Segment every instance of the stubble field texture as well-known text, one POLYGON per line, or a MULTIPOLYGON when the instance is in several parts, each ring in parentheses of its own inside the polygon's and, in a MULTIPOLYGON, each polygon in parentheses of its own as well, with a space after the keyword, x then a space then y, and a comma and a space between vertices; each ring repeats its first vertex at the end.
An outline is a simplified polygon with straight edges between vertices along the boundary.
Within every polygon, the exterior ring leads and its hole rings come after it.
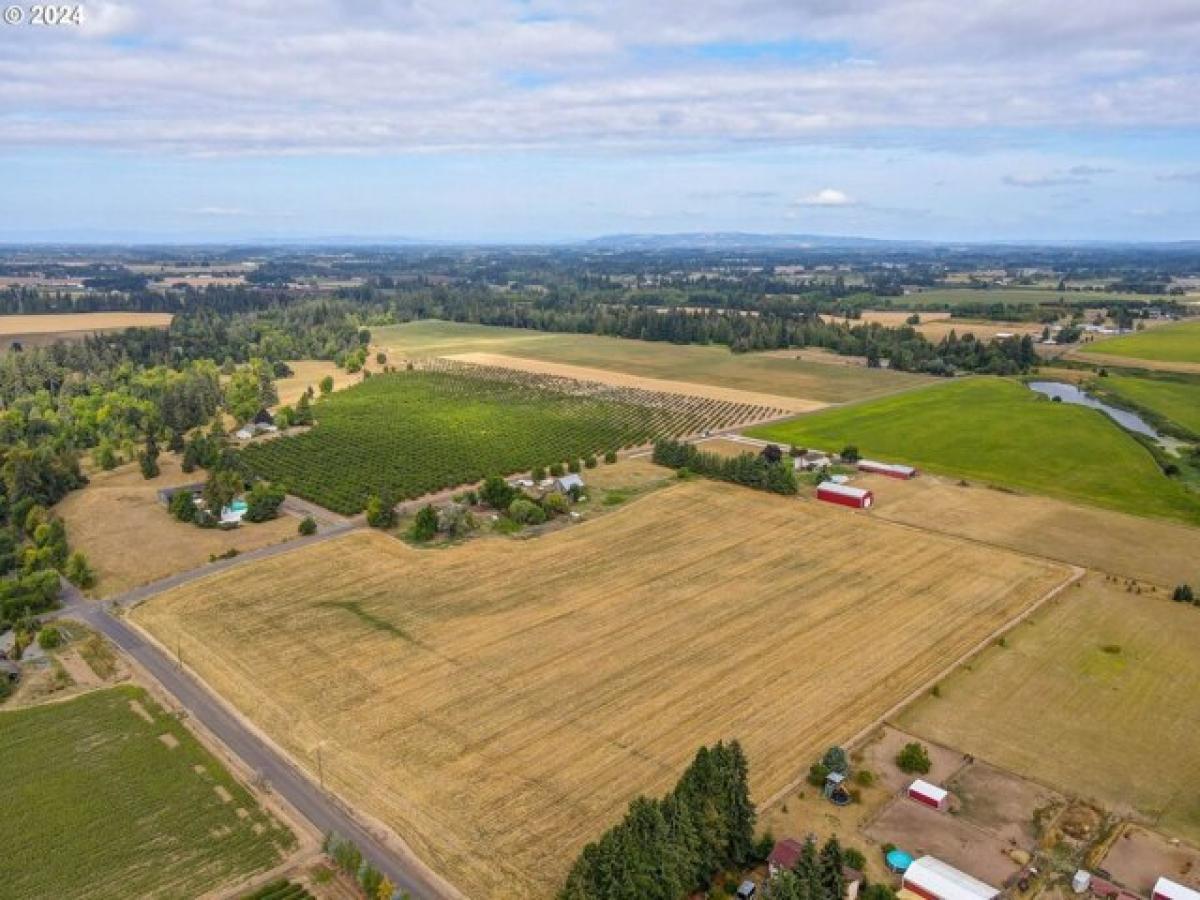
POLYGON ((0 788, 7 810, 0 818, 0 887, 5 897, 173 898, 203 895, 279 864, 295 845, 294 835, 261 809, 255 800, 174 717, 165 713, 139 688, 126 686, 93 692, 71 700, 0 713, 0 788))
POLYGON ((761 801, 793 782, 825 747, 857 734, 1071 575, 1063 566, 884 523, 821 505, 708 482, 692 482, 655 492, 593 522, 528 541, 484 538, 450 550, 420 551, 379 533, 357 533, 184 586, 136 608, 133 619, 163 640, 181 641, 183 655, 203 678, 315 772, 319 749, 326 784, 393 828, 439 871, 473 897, 549 897, 580 847, 617 821, 633 795, 665 791, 701 744, 736 736, 748 749, 754 797, 761 801))

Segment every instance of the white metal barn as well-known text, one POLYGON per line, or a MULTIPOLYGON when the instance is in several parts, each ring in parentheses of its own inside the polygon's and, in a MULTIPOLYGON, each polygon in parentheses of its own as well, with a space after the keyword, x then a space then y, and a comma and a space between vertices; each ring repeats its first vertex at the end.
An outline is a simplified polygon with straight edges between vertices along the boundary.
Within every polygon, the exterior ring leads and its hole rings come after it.
POLYGON ((1172 881, 1164 877, 1160 877, 1155 884, 1152 895, 1152 900, 1200 900, 1200 892, 1172 881))
POLYGON ((928 900, 992 900, 1000 894, 999 890, 931 856, 925 856, 914 861, 904 873, 902 882, 904 888, 928 900))
POLYGON ((918 802, 937 810, 942 811, 947 808, 949 800, 949 792, 945 789, 920 779, 912 781, 907 791, 908 797, 918 802))

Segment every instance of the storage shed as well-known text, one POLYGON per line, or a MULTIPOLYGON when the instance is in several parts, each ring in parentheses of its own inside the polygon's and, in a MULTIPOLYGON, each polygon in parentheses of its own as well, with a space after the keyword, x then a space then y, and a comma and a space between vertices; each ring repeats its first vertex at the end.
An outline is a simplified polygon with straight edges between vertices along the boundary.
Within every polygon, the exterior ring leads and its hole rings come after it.
POLYGON ((949 792, 942 788, 920 779, 912 781, 907 791, 907 796, 911 799, 937 810, 943 811, 947 808, 949 801, 949 792))
POLYGON ((824 501, 854 508, 864 509, 872 507, 874 500, 873 493, 869 490, 831 482, 823 482, 818 486, 816 494, 817 498, 824 501))
POLYGON ((1152 900, 1200 900, 1200 891, 1179 884, 1164 877, 1160 877, 1155 884, 1152 894, 1152 900))
POLYGON ((912 863, 903 874, 902 887, 927 900, 992 900, 1000 894, 999 890, 931 856, 923 856, 912 863))
POLYGON ((920 473, 915 467, 898 464, 891 464, 865 459, 857 462, 857 467, 860 471, 883 475, 889 477, 900 479, 911 479, 920 473))

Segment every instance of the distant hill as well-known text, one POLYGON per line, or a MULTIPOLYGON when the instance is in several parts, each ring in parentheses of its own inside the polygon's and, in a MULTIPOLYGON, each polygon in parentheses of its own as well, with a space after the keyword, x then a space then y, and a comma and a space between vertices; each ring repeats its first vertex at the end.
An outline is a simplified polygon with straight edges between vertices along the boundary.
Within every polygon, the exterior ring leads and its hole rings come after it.
POLYGON ((620 251, 643 250, 651 251, 676 249, 751 250, 906 247, 924 245, 926 242, 884 240, 847 236, 831 236, 804 234, 762 234, 738 232, 692 232, 667 234, 619 234, 603 236, 581 242, 579 246, 620 251))

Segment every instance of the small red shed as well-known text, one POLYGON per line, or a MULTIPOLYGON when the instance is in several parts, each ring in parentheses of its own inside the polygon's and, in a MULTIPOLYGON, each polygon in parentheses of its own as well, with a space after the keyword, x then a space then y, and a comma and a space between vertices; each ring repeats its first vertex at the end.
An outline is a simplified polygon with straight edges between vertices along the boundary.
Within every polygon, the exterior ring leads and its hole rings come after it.
POLYGON ((853 508, 866 509, 872 507, 874 500, 873 493, 869 490, 828 482, 822 482, 817 489, 816 496, 820 500, 853 508))
POLYGON ((907 791, 908 797, 936 810, 943 811, 948 807, 950 793, 944 789, 923 780, 917 779, 912 782, 907 791))

